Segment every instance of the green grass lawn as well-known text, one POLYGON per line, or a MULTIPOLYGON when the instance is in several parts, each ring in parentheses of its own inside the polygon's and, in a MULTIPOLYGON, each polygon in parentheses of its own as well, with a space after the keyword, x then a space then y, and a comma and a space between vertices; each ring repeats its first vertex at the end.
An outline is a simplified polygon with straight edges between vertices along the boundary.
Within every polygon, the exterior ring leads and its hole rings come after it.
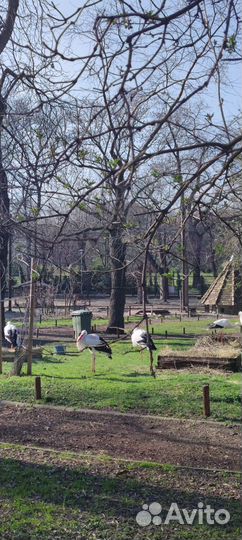
MULTIPOLYGON (((103 355, 99 354, 97 360, 97 372, 95 376, 91 371, 91 356, 88 350, 81 354, 77 353, 74 346, 70 345, 65 356, 51 355, 53 347, 48 349, 42 361, 36 361, 33 365, 33 377, 9 377, 10 363, 4 363, 4 373, 0 377, 0 399, 28 402, 34 402, 34 376, 40 375, 42 383, 42 402, 57 405, 63 405, 81 408, 108 409, 117 409, 121 411, 133 411, 166 416, 189 417, 201 417, 203 413, 202 393, 204 384, 210 383, 212 419, 226 421, 239 421, 241 404, 240 389, 241 374, 226 374, 203 370, 198 371, 186 370, 175 371, 165 370, 158 372, 156 379, 150 376, 148 352, 144 352, 143 359, 139 352, 133 350, 129 342, 118 341, 112 344, 113 354, 112 361, 103 355)), ((176 349, 188 347, 194 341, 187 339, 168 340, 176 349)), ((165 346, 169 342, 165 340, 156 340, 158 350, 165 346)), ((26 366, 23 371, 25 375, 26 366)))
MULTIPOLYGON (((162 319, 159 317, 157 318, 153 316, 150 320, 150 333, 153 329, 154 333, 161 336, 165 336, 167 331, 168 336, 182 335, 186 334, 191 335, 211 335, 216 332, 219 336, 220 330, 213 331, 208 329, 208 325, 217 319, 214 315, 212 318, 200 318, 198 321, 197 317, 191 318, 185 318, 180 321, 178 317, 172 317, 162 319)), ((68 327, 72 329, 73 325, 71 317, 64 318, 56 317, 49 319, 43 319, 41 324, 37 318, 34 324, 35 328, 41 328, 39 329, 58 327, 68 327)), ((127 334, 131 333, 133 328, 142 320, 142 316, 132 316, 128 317, 125 317, 125 327, 127 334)), ((96 330, 105 328, 108 324, 108 318, 96 318, 92 320, 92 325, 96 330)), ((235 327, 226 329, 225 334, 230 334, 239 335, 239 327, 235 327)), ((238 319, 232 317, 231 322, 233 323, 238 322, 238 319)), ((19 328, 22 324, 17 321, 15 323, 19 328)), ((140 326, 144 327, 144 323, 140 326)))
POLYGON ((103 456, 82 455, 31 448, 17 445, 0 444, 0 475, 1 479, 0 490, 1 509, 0 532, 0 540, 172 540, 238 540, 240 536, 239 474, 221 471, 211 471, 181 468, 177 468, 168 464, 162 465, 145 462, 128 462, 103 456), (216 511, 223 508, 230 513, 230 521, 225 525, 208 525, 204 516, 204 523, 199 524, 196 516, 193 526, 175 521, 163 524, 172 503, 176 503, 181 511, 185 508, 189 512, 198 508, 198 504, 209 505, 216 511), (151 505, 154 501, 162 506, 161 517, 163 522, 142 527, 136 522, 136 516, 142 509, 143 504, 151 505))

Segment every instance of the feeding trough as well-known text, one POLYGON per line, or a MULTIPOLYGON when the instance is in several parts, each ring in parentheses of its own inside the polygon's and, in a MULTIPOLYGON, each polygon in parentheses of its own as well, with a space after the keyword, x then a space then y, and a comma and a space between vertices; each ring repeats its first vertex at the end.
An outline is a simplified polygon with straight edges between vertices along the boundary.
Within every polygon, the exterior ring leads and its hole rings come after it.
POLYGON ((56 354, 60 355, 64 355, 66 352, 66 346, 61 344, 55 346, 55 350, 56 354))
POLYGON ((212 356, 203 357, 193 356, 195 357, 189 356, 187 357, 171 355, 159 355, 157 361, 157 369, 176 369, 200 367, 207 367, 213 369, 219 369, 237 372, 241 369, 241 357, 239 354, 237 357, 229 358, 224 358, 212 356))
MULTIPOLYGON (((2 352, 3 354, 3 361, 6 362, 14 362, 16 357, 16 353, 15 349, 11 349, 3 348, 2 352)), ((41 360, 42 358, 42 348, 40 347, 33 347, 32 352, 32 356, 33 360, 41 360)), ((23 352, 25 357, 24 359, 25 363, 27 360, 27 350, 23 352)))
POLYGON ((181 351, 169 349, 165 349, 158 355, 157 364, 157 369, 177 369, 186 368, 205 367, 233 371, 235 372, 241 370, 241 348, 238 340, 233 340, 226 345, 221 345, 213 338, 203 337, 198 340, 195 346, 190 348, 185 351, 181 351))

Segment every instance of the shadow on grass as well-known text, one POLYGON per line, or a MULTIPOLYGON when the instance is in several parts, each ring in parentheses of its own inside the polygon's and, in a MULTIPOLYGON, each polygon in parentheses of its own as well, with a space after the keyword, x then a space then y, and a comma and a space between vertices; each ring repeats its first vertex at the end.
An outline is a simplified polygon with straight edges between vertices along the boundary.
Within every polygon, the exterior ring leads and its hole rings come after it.
POLYGON ((215 397, 211 397, 211 402, 220 403, 224 402, 225 403, 241 403, 242 401, 242 397, 240 396, 234 396, 236 397, 228 396, 224 396, 222 397, 217 398, 215 397))
MULTIPOLYGON (((64 362, 65 361, 55 358, 50 358, 44 357, 40 360, 45 364, 63 364, 64 362)), ((39 360, 37 360, 33 359, 33 364, 39 365, 37 364, 41 361, 39 360)))
POLYGON ((51 379, 68 380, 82 380, 91 379, 94 377, 92 376, 88 376, 84 375, 80 377, 72 377, 57 375, 50 375, 40 372, 39 375, 44 378, 51 379))
MULTIPOLYGON (((115 374, 113 377, 107 376, 106 376, 102 373, 95 373, 88 375, 84 375, 80 377, 73 377, 54 375, 50 375, 40 372, 39 375, 44 378, 54 379, 67 380, 65 381, 72 380, 96 380, 94 379, 101 381, 110 381, 113 383, 120 383, 120 382, 129 384, 134 382, 132 380, 125 381, 125 377, 134 377, 132 378, 141 377, 147 377, 152 378, 150 374, 132 374, 122 375, 123 378, 116 377, 115 374)), ((135 380, 136 384, 138 382, 143 383, 141 382, 143 381, 140 380, 136 381, 135 380)))
MULTIPOLYGON (((161 476, 159 483, 155 475, 152 483, 150 473, 146 479, 136 471, 135 476, 127 469, 119 476, 110 466, 108 471, 104 465, 73 466, 46 464, 36 464, 10 459, 3 459, 0 465, 1 489, 1 496, 13 501, 20 500, 33 506, 40 502, 58 506, 63 505, 71 509, 75 509, 101 516, 106 513, 109 521, 112 518, 125 518, 132 519, 136 528, 135 516, 141 509, 143 503, 159 502, 162 506, 163 515, 167 513, 171 503, 175 502, 182 508, 190 509, 197 508, 198 502, 203 502, 205 506, 210 504, 213 509, 228 509, 231 515, 231 520, 226 528, 239 527, 240 521, 240 502, 222 495, 219 493, 213 496, 208 495, 210 484, 218 486, 219 474, 199 471, 184 471, 177 479, 177 488, 176 483, 177 470, 161 476), (207 482, 208 492, 204 491, 204 481, 207 482)), ((220 477, 221 489, 223 484, 223 478, 220 477)), ((214 525, 213 530, 217 527, 221 532, 221 527, 214 525)))
POLYGON ((127 378, 127 377, 129 378, 134 377, 132 378, 141 377, 146 377, 150 379, 153 379, 152 375, 149 373, 132 372, 131 373, 125 374, 123 374, 123 377, 127 378))
POLYGON ((172 339, 172 343, 169 343, 169 339, 168 342, 164 344, 163 341, 161 344, 163 349, 164 345, 167 347, 168 346, 175 350, 179 350, 191 348, 194 343, 194 340, 191 340, 191 343, 181 343, 181 341, 172 339))

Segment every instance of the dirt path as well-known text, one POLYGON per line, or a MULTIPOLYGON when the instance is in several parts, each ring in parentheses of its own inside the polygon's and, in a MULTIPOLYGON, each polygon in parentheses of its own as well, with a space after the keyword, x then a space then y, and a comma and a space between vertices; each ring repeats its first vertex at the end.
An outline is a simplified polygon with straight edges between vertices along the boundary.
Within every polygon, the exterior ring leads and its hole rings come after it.
POLYGON ((230 426, 202 421, 193 422, 184 420, 167 419, 129 414, 117 414, 111 412, 79 411, 62 410, 46 407, 27 407, 1 402, 0 407, 0 441, 31 445, 62 450, 79 451, 103 452, 112 456, 140 460, 155 461, 161 463, 169 463, 186 466, 235 470, 240 470, 241 439, 239 426, 230 426))

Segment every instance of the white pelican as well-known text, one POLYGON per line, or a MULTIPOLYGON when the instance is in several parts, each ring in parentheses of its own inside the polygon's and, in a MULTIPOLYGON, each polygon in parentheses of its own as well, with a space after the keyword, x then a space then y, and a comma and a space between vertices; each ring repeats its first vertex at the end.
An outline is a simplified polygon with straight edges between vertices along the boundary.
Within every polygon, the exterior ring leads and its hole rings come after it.
POLYGON ((83 330, 79 335, 76 341, 77 348, 81 353, 84 349, 89 348, 92 353, 92 371, 95 372, 96 370, 96 351, 101 352, 107 354, 109 358, 112 358, 112 351, 110 347, 106 341, 101 337, 97 334, 94 333, 88 334, 86 330, 83 330))

